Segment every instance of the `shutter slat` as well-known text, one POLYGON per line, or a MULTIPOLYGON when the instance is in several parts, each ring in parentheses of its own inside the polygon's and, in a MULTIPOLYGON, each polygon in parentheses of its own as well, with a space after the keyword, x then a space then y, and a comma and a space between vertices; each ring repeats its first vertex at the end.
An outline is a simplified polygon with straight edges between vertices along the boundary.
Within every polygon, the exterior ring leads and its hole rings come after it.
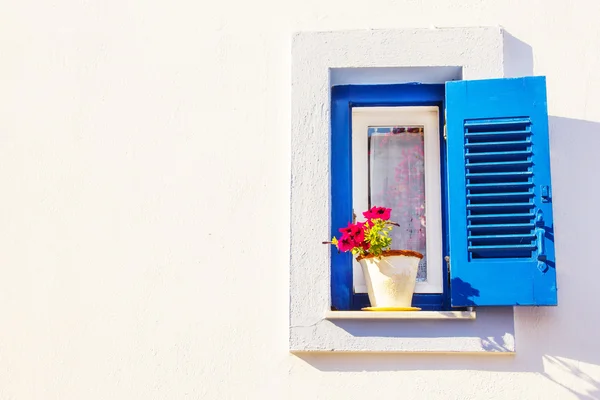
POLYGON ((497 208, 503 209, 526 208, 530 208, 534 207, 534 203, 492 203, 488 204, 468 204, 467 207, 468 210, 492 209, 499 209, 497 208))
POLYGON ((469 159, 475 158, 478 159, 484 159, 496 157, 515 156, 531 156, 533 152, 528 150, 526 151, 503 151, 495 152, 473 153, 468 153, 464 156, 469 159))
POLYGON ((468 143, 464 145, 468 149, 473 149, 489 147, 502 147, 521 146, 525 145, 526 146, 531 144, 531 141, 527 140, 520 141, 516 141, 494 142, 482 142, 468 143))
POLYGON ((479 168, 485 169, 492 168, 513 167, 530 166, 532 165, 532 161, 528 160, 523 161, 510 161, 490 162, 486 162, 466 163, 465 166, 467 169, 479 168))
POLYGON ((467 216, 467 219, 476 221, 477 220, 486 221, 486 220, 509 219, 521 219, 519 218, 533 219, 536 214, 530 213, 511 213, 509 214, 489 214, 471 215, 467 216))
POLYGON ((506 198, 525 197, 531 197, 535 194, 531 192, 516 192, 514 193, 510 192, 508 193, 490 193, 468 194, 466 198, 475 200, 479 199, 483 200, 490 199, 502 199, 506 198))
POLYGON ((479 173, 467 173, 466 176, 468 178, 473 179, 498 178, 505 178, 524 177, 528 177, 534 174, 530 171, 523 171, 521 172, 501 172, 479 173))
POLYGON ((525 130, 521 131, 497 131, 475 132, 465 132, 464 137, 470 139, 486 138, 501 139, 525 137, 530 136, 531 132, 530 130, 525 130))
POLYGON ((501 183, 487 183, 467 184, 466 187, 467 189, 484 188, 495 189, 493 188, 509 189, 521 187, 529 187, 533 186, 533 182, 503 182, 501 183))
POLYGON ((532 250, 536 249, 536 244, 529 244, 525 245, 505 245, 483 246, 468 246, 469 251, 484 251, 489 250, 487 251, 495 250, 493 251, 502 250, 532 250))
POLYGON ((478 127, 484 127, 492 129, 499 126, 504 126, 523 125, 523 123, 528 123, 531 121, 525 117, 525 119, 521 118, 516 118, 512 119, 485 119, 466 121, 464 123, 465 128, 478 127))
POLYGON ((530 240, 535 238, 535 234, 503 234, 499 235, 486 235, 474 236, 472 235, 468 236, 468 240, 492 240, 513 239, 517 239, 530 240))
POLYGON ((536 225, 533 223, 515 223, 511 224, 489 224, 473 225, 469 226, 469 231, 481 231, 486 232, 484 231, 513 230, 522 228, 525 229, 533 229, 536 225))

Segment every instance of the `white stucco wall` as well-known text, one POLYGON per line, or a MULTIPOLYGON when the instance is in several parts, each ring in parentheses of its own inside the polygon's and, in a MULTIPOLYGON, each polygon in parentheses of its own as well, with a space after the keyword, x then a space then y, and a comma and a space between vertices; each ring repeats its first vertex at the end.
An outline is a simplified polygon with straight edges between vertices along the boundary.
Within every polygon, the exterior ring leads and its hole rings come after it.
POLYGON ((27 0, 0 4, 0 182, 2 186, 0 232, 0 399, 359 399, 374 398, 449 399, 600 399, 600 317, 598 239, 599 214, 595 211, 600 188, 593 182, 600 145, 600 48, 599 1, 512 1, 315 1, 195 2, 27 0), (291 37, 295 31, 423 27, 500 25, 531 48, 529 60, 535 74, 547 76, 550 120, 560 307, 539 309, 521 308, 515 311, 516 353, 515 357, 410 355, 313 355, 299 357, 288 353, 291 37))

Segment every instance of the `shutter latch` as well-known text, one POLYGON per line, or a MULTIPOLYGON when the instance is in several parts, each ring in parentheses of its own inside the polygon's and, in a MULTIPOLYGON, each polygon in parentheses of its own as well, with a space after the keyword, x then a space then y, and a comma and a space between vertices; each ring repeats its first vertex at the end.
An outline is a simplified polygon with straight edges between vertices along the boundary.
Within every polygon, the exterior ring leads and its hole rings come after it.
POLYGON ((551 196, 551 191, 549 186, 548 185, 544 185, 542 186, 541 187, 541 195, 542 201, 543 203, 547 203, 550 202, 551 196))
POLYGON ((447 121, 446 123, 447 113, 445 109, 444 112, 444 119, 443 136, 444 140, 447 141, 447 121))
POLYGON ((535 230, 537 242, 537 255, 538 263, 537 268, 542 272, 546 272, 549 268, 547 264, 547 256, 545 250, 545 225, 543 217, 543 211, 538 209, 536 215, 535 226, 536 226, 535 230))

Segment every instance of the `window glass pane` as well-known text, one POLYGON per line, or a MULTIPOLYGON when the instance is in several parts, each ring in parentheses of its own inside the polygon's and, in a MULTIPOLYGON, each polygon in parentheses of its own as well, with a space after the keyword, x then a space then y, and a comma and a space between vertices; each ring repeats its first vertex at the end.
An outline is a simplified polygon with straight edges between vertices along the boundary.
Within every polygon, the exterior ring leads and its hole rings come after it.
POLYGON ((393 249, 404 249, 417 251, 425 255, 419 265, 417 281, 425 281, 427 277, 427 270, 425 208, 424 134, 424 127, 417 125, 404 125, 406 126, 368 127, 369 140, 368 144, 369 164, 369 207, 376 206, 384 206, 392 209, 391 220, 401 225, 392 231, 393 249))

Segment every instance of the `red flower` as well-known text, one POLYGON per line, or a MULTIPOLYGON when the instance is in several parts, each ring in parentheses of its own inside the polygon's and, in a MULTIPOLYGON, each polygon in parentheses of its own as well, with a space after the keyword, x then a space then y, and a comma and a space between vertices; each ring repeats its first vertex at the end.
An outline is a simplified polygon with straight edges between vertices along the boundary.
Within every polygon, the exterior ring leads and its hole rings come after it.
POLYGON ((351 229, 352 224, 349 224, 348 227, 342 228, 339 229, 339 233, 340 232, 343 234, 350 234, 352 230, 351 229))
POLYGON ((348 234, 344 234, 340 239, 337 246, 340 251, 344 252, 352 250, 352 248, 356 247, 356 243, 355 242, 348 234))
POLYGON ((374 206, 369 210, 365 212, 363 212, 364 217, 368 219, 368 220, 375 219, 389 220, 391 215, 391 208, 379 207, 374 206))
POLYGON ((352 233, 351 233, 355 241, 355 242, 360 243, 364 241, 365 235, 365 223, 361 223, 359 222, 354 225, 352 229, 352 233))
POLYGON ((366 251, 370 249, 371 246, 369 242, 363 241, 361 244, 362 249, 366 251))
POLYGON ((358 223, 355 224, 349 223, 347 227, 338 230, 345 236, 347 235, 350 239, 356 243, 361 243, 364 239, 365 232, 364 231, 364 223, 358 223))

